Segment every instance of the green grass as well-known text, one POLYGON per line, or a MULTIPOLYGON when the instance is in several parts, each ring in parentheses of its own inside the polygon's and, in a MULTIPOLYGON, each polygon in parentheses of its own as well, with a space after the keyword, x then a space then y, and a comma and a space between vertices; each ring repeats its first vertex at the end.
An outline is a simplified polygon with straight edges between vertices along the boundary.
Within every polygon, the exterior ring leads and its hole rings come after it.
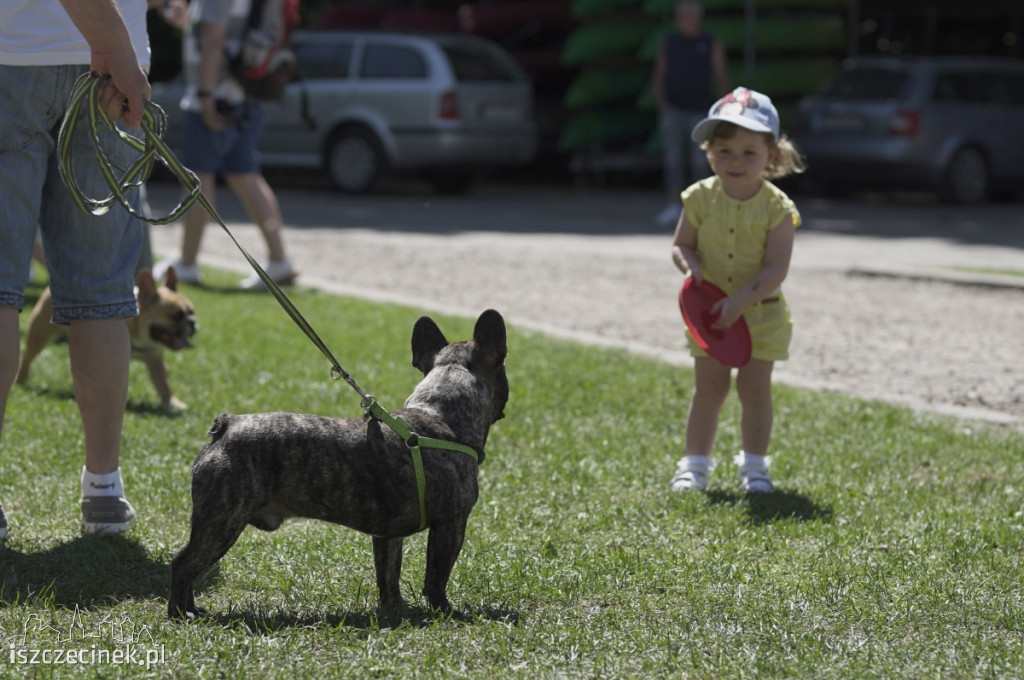
MULTIPOLYGON (((0 498, 11 519, 11 535, 0 554, 0 676, 73 677, 502 678, 1013 678, 1024 670, 1024 463, 1021 431, 924 415, 874 402, 776 387, 775 495, 747 498, 738 493, 731 458, 738 445, 738 405, 732 396, 723 414, 717 452, 720 461, 707 494, 673 495, 666 489, 684 438, 684 416, 692 386, 692 373, 619 351, 586 347, 510 327, 508 368, 511 390, 506 418, 492 429, 478 503, 448 593, 456 607, 472 616, 470 623, 430 619, 421 596, 425 535, 408 540, 402 590, 413 607, 404 619, 378 619, 369 538, 347 529, 310 521, 294 521, 271 535, 250 529, 200 585, 199 599, 212 616, 190 626, 165 620, 169 558, 187 536, 189 467, 214 416, 222 411, 288 410, 358 417, 358 396, 342 382, 331 382, 327 362, 268 296, 231 291, 235 278, 210 273, 211 290, 186 289, 200 312, 196 349, 170 357, 172 381, 190 410, 178 418, 161 415, 142 365, 133 366, 122 461, 127 492, 140 514, 140 524, 126 537, 80 537, 77 504, 82 455, 81 428, 70 394, 66 347, 54 346, 37 360, 30 386, 12 393, 1 453, 0 498), (12 654, 48 649, 130 654, 126 640, 164 657, 154 666, 10 664, 12 654)), ((418 379, 409 357, 409 335, 418 310, 356 301, 296 288, 292 297, 350 373, 388 408, 398 408, 418 379)), ((450 340, 468 338, 474 319, 435 317, 450 340)))

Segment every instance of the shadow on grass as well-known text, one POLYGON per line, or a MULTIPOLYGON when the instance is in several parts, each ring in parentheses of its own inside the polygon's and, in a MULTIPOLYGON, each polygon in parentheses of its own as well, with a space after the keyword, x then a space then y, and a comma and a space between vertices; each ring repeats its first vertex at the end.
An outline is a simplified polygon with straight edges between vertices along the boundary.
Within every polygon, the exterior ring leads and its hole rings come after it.
POLYGON ((295 628, 340 628, 361 631, 371 631, 409 626, 415 628, 427 628, 442 622, 448 622, 467 625, 482 622, 496 622, 518 625, 520 618, 518 612, 492 607, 487 607, 464 613, 458 613, 448 616, 440 614, 426 607, 407 605, 397 610, 384 612, 347 612, 319 615, 308 614, 302 615, 285 612, 266 613, 255 610, 229 612, 225 614, 213 614, 200 619, 216 625, 241 630, 253 635, 260 635, 295 628))
MULTIPOLYGON (((270 296, 269 290, 264 286, 248 289, 235 285, 213 284, 205 282, 201 284, 188 284, 195 288, 207 293, 228 296, 270 296)), ((300 283, 290 282, 279 286, 284 293, 290 297, 291 294, 300 292, 305 293, 316 292, 315 289, 304 286, 300 283)))
POLYGON ((0 547, 0 603, 8 606, 36 602, 65 607, 79 606, 92 607, 126 599, 143 599, 168 596, 169 568, 166 562, 155 558, 136 540, 122 535, 97 536, 89 534, 39 552, 21 553, 6 547, 0 547))
MULTIPOLYGON (((129 398, 126 403, 126 412, 142 416, 170 418, 180 418, 186 414, 182 411, 176 411, 159 403, 157 399, 147 400, 141 400, 129 398)), ((29 386, 21 386, 41 398, 50 398, 63 401, 75 401, 75 396, 73 390, 68 388, 55 388, 44 386, 33 387, 29 386)))
POLYGON ((141 416, 152 416, 166 418, 181 418, 188 412, 184 411, 179 411, 164 405, 155 400, 139 400, 128 398, 126 405, 126 411, 141 416))
POLYGON ((777 488, 774 492, 762 494, 741 494, 719 490, 708 491, 707 495, 709 502, 714 505, 744 505, 749 520, 756 525, 779 521, 818 522, 831 522, 834 513, 831 507, 820 505, 805 495, 777 488))

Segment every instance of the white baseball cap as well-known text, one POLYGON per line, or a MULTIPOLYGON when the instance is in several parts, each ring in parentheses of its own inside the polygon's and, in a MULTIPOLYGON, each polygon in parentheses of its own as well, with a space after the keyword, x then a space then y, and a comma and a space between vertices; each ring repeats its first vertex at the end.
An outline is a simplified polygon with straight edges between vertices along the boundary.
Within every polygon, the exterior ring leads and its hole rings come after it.
POLYGON ((709 109, 708 116, 694 127, 691 137, 693 141, 701 143, 709 139, 719 122, 728 122, 752 131, 771 133, 777 142, 780 132, 779 116, 776 109, 768 96, 743 87, 737 87, 734 91, 720 99, 709 109))

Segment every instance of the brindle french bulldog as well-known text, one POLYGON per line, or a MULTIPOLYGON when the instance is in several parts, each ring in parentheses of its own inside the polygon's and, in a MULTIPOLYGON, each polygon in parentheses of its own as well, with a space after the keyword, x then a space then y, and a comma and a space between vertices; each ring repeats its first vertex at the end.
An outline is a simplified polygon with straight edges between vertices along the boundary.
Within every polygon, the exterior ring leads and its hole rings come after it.
MULTIPOLYGON (((194 580, 226 554, 247 525, 273 532, 289 517, 314 518, 340 524, 371 535, 380 606, 384 611, 404 606, 399 582, 404 537, 417 533, 421 522, 417 486, 409 448, 395 432, 375 419, 347 419, 285 413, 218 415, 208 434, 212 439, 197 456, 192 468, 192 510, 190 538, 172 559, 168 616, 192 619, 206 612, 194 603, 194 580)), ((420 317, 412 333, 412 364, 425 375, 401 409, 395 411, 418 435, 471 446, 482 463, 490 425, 503 417, 509 389, 503 361, 507 353, 505 324, 499 313, 489 309, 478 318, 472 340, 450 344, 430 317, 420 317)), ((448 581, 464 541, 468 517, 478 497, 478 461, 463 452, 422 447, 428 535, 424 593, 432 610, 453 614, 446 592, 448 581)))
MULTIPOLYGON (((136 281, 136 295, 139 307, 139 316, 126 319, 131 341, 131 357, 145 363, 152 382, 161 400, 161 407, 170 411, 183 411, 188 407, 174 395, 163 354, 165 348, 175 351, 192 347, 190 339, 198 329, 194 305, 186 296, 177 290, 177 279, 174 269, 170 268, 166 273, 163 285, 158 288, 150 270, 139 270, 136 281)), ((49 286, 41 295, 31 313, 25 335, 25 343, 16 380, 20 384, 27 382, 32 362, 45 347, 59 337, 68 335, 70 327, 51 323, 52 301, 49 286)))

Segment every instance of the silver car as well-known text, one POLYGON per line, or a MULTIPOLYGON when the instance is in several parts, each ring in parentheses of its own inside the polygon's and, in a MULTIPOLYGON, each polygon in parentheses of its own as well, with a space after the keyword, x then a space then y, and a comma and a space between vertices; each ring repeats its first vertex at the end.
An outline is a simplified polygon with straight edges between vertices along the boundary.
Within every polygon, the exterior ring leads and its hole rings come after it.
MULTIPOLYGON (((398 33, 315 31, 294 33, 292 43, 302 80, 288 86, 281 102, 266 102, 266 123, 260 146, 263 162, 270 166, 324 169, 338 189, 353 193, 368 192, 387 171, 415 171, 424 175, 439 191, 456 192, 467 190, 482 170, 522 166, 533 159, 537 146, 537 129, 534 121, 532 84, 517 63, 498 44, 469 35, 415 35, 398 33), (303 110, 307 110, 311 126, 304 123, 303 110)), ((153 85, 153 99, 169 113, 168 144, 175 148, 180 137, 180 99, 182 87, 180 80, 153 85)))
POLYGON ((1009 59, 949 57, 913 58, 852 58, 814 95, 802 99, 793 133, 796 144, 808 159, 808 178, 829 188, 898 187, 938 191, 943 200, 962 203, 981 202, 994 192, 1012 192, 1024 188, 1024 167, 1019 158, 1024 145, 1024 62, 1009 59))

